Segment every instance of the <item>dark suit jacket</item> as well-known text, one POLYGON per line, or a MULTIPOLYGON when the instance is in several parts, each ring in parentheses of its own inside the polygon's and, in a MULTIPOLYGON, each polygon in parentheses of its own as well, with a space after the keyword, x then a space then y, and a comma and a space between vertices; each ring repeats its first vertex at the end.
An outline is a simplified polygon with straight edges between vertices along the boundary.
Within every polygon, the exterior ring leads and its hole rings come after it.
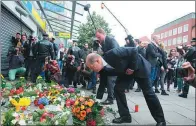
POLYGON ((121 75, 126 73, 126 70, 129 68, 135 71, 133 75, 134 77, 143 78, 149 78, 150 76, 151 70, 151 66, 149 62, 144 58, 140 55, 139 54, 137 48, 133 47, 120 47, 111 50, 106 53, 105 52, 104 58, 107 63, 116 70, 115 71, 115 72, 121 74, 121 75))
POLYGON ((105 53, 110 50, 114 48, 116 48, 120 47, 116 40, 112 37, 106 36, 105 40, 106 41, 102 43, 102 49, 103 53, 105 53))
POLYGON ((28 58, 30 54, 30 48, 32 48, 32 52, 35 57, 35 43, 32 43, 32 46, 30 42, 26 43, 28 42, 25 42, 23 48, 24 46, 24 58, 28 58))
POLYGON ((146 51, 146 59, 150 62, 153 67, 155 67, 157 64, 157 60, 158 62, 157 58, 161 57, 161 55, 158 50, 158 46, 157 48, 153 43, 149 43, 151 44, 148 44, 146 51))

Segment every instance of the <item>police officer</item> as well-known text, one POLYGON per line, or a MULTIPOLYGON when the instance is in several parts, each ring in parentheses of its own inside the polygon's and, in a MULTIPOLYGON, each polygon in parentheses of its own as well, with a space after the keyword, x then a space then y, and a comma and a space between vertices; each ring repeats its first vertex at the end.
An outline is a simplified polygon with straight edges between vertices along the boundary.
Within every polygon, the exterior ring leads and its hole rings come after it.
POLYGON ((45 62, 45 58, 48 56, 50 56, 53 60, 54 56, 54 51, 53 46, 51 42, 49 42, 49 39, 48 34, 44 33, 43 36, 43 40, 40 41, 36 43, 35 48, 36 61, 35 66, 36 66, 34 70, 32 80, 34 84, 36 81, 36 79, 41 72, 42 70, 42 68, 45 62))

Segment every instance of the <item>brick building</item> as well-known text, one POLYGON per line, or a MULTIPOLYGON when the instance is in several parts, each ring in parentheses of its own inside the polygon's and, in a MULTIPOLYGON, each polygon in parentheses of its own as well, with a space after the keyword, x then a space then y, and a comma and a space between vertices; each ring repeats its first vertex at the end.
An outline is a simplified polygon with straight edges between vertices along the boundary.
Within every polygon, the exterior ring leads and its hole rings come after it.
POLYGON ((159 27, 155 29, 153 34, 151 35, 158 35, 160 38, 162 42, 164 42, 166 49, 167 50, 171 50, 169 49, 175 48, 179 45, 189 45, 192 38, 191 30, 192 28, 195 24, 195 17, 196 13, 194 12, 191 13, 175 20, 171 22, 159 27))

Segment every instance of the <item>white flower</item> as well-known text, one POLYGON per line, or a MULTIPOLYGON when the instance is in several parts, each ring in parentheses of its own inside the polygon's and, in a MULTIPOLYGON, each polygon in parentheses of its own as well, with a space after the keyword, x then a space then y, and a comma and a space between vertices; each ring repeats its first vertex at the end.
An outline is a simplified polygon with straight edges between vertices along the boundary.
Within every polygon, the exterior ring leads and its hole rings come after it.
POLYGON ((57 119, 55 122, 55 125, 58 125, 59 124, 57 119))
POLYGON ((15 120, 15 119, 11 121, 13 123, 11 124, 16 124, 17 120, 15 120))
POLYGON ((15 117, 19 116, 19 113, 18 115, 15 111, 12 115, 15 117))
POLYGON ((22 126, 26 125, 25 119, 24 121, 23 119, 19 121, 19 124, 22 126))
POLYGON ((58 96, 57 100, 61 101, 61 98, 59 97, 58 96))

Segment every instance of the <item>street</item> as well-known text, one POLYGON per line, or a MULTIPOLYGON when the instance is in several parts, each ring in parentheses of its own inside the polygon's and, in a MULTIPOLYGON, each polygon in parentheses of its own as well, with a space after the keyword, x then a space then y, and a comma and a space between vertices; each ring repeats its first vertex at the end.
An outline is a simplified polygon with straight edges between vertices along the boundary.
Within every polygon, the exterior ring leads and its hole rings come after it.
MULTIPOLYGON (((166 120, 167 125, 195 125, 195 89, 192 87, 190 87, 188 97, 187 99, 179 97, 178 96, 178 92, 177 94, 173 88, 169 93, 169 96, 162 96, 161 94, 157 94, 158 97, 162 105, 166 120)), ((134 92, 136 88, 136 85, 133 90, 130 90, 130 92, 126 94, 126 96, 128 103, 129 109, 132 116, 132 123, 130 124, 120 124, 123 125, 156 125, 156 123, 152 116, 151 115, 144 98, 142 92, 134 92), (139 105, 139 110, 138 112, 134 112, 135 109, 135 105, 139 105)), ((116 125, 111 123, 114 117, 112 114, 108 113, 110 115, 107 115, 107 123, 111 125, 116 125)), ((116 100, 113 105, 109 106, 112 108, 116 111, 117 111, 117 109, 116 100)), ((107 95, 105 92, 103 100, 105 100, 107 95)), ((91 92, 87 91, 86 94, 92 94, 91 92)), ((171 85, 171 88, 174 86, 172 85, 171 85)))

